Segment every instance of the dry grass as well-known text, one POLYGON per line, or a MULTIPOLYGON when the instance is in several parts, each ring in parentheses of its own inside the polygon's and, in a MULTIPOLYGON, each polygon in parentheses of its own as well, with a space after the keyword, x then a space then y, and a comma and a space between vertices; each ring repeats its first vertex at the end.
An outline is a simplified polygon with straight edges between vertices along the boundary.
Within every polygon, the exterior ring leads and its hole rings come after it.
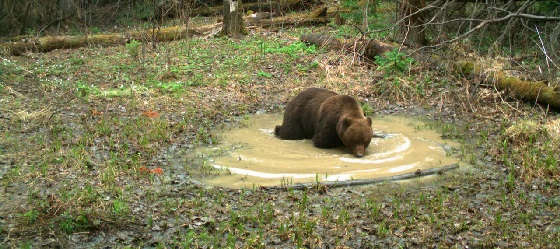
POLYGON ((556 118, 557 119, 551 119, 546 123, 545 127, 548 133, 551 137, 552 138, 556 140, 560 140, 560 119, 556 118))

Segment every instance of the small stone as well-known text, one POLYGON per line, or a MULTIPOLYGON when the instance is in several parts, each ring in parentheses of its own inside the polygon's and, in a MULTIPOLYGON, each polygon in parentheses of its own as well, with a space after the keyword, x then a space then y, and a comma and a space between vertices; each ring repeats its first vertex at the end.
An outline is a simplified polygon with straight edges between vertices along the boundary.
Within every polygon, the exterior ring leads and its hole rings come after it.
POLYGON ((548 225, 550 226, 546 227, 545 231, 548 232, 556 233, 560 233, 560 226, 556 225, 548 225))

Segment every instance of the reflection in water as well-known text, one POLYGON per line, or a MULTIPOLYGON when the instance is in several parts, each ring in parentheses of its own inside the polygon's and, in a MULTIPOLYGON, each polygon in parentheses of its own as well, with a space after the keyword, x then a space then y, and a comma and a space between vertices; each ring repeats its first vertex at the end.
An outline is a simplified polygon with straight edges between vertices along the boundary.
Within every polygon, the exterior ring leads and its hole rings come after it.
POLYGON ((277 185, 281 183, 311 182, 316 180, 327 181, 358 179, 395 175, 433 167, 437 167, 456 162, 454 158, 447 157, 445 150, 440 146, 445 143, 435 131, 424 129, 415 129, 421 122, 406 117, 389 116, 373 119, 373 129, 375 134, 384 134, 373 138, 365 156, 361 158, 356 158, 343 148, 327 149, 320 149, 313 146, 310 140, 280 140, 274 136, 272 128, 276 125, 281 123, 282 115, 263 114, 253 116, 246 127, 227 130, 222 136, 222 142, 218 147, 229 148, 242 143, 241 147, 224 156, 212 158, 212 167, 223 169, 228 169, 231 174, 219 176, 206 180, 212 184, 233 187, 239 187, 257 185, 277 185))

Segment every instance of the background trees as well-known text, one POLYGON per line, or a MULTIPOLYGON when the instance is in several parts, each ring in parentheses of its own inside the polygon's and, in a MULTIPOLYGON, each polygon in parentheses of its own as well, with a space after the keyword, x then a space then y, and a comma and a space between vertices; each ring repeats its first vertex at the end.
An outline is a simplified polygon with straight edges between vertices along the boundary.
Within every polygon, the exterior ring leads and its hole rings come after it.
MULTIPOLYGON (((424 46, 424 48, 436 48, 463 39, 470 39, 477 47, 487 51, 502 46, 511 53, 515 53, 515 49, 533 46, 540 50, 547 67, 557 67, 560 50, 560 2, 552 0, 475 1, 471 0, 399 0, 391 29, 399 30, 398 35, 394 40, 410 46, 424 46)), ((225 1, 165 0, 5 0, 0 3, 0 36, 28 35, 35 36, 43 35, 47 32, 69 32, 94 33, 102 27, 125 27, 141 21, 159 25, 166 19, 179 18, 186 25, 192 17, 211 14, 222 15, 225 1)), ((322 5, 339 10, 338 16, 366 33, 372 34, 380 30, 367 24, 376 17, 376 10, 380 4, 380 0, 343 0, 339 1, 323 0, 247 0, 239 13, 244 14, 250 9, 255 12, 266 11, 277 15, 292 10, 322 5)), ((232 19, 239 23, 243 21, 240 15, 234 19, 226 18, 224 24, 230 24, 232 19)), ((233 4, 239 1, 227 1, 233 4)))

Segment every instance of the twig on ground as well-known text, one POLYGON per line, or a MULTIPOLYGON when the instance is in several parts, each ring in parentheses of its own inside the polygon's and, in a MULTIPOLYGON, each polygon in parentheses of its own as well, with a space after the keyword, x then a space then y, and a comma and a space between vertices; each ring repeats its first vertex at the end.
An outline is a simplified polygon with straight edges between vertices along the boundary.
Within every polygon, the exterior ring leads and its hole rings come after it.
POLYGON ((300 190, 312 188, 325 188, 323 187, 331 188, 344 187, 364 185, 404 180, 409 179, 425 176, 437 174, 441 174, 448 171, 459 168, 459 164, 453 164, 437 168, 433 168, 424 170, 418 170, 414 172, 402 174, 393 176, 376 178, 372 179, 365 179, 342 181, 330 181, 315 183, 305 183, 297 184, 286 186, 281 186, 261 187, 261 189, 266 190, 289 190, 293 189, 296 190, 300 190))

